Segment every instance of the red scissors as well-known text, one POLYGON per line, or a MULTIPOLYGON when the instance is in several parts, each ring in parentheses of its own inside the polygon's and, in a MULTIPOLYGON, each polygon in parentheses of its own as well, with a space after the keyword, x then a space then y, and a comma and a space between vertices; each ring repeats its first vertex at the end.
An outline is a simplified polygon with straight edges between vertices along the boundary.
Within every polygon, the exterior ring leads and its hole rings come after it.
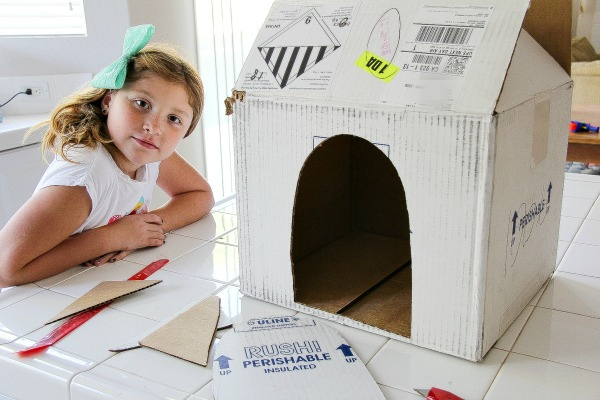
POLYGON ((429 390, 425 389, 415 389, 416 393, 417 392, 428 400, 464 400, 464 399, 449 392, 435 387, 433 387, 429 390))

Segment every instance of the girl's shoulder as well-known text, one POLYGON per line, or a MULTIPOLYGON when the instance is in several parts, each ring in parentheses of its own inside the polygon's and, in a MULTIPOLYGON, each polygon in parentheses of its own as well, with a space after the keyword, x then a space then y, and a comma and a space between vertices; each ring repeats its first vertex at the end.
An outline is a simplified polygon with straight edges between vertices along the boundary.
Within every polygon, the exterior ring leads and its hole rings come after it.
POLYGON ((104 179, 112 180, 114 162, 107 150, 100 144, 94 147, 80 146, 70 146, 65 152, 66 159, 57 154, 44 175, 45 179, 58 182, 69 186, 80 185, 84 185, 91 180, 104 179))
POLYGON ((55 158, 57 161, 61 161, 70 162, 76 164, 89 164, 94 162, 101 155, 103 146, 99 144, 94 147, 91 147, 80 145, 69 146, 65 151, 66 160, 58 153, 55 158))

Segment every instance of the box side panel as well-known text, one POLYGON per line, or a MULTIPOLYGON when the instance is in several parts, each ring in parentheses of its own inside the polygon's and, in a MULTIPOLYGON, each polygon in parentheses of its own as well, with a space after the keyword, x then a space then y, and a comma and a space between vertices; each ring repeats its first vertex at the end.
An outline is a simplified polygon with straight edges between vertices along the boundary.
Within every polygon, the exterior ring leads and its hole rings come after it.
POLYGON ((566 84, 556 89, 540 95, 498 116, 493 187, 488 264, 486 282, 486 294, 484 332, 484 351, 488 350, 514 320, 553 272, 555 268, 562 198, 567 142, 567 128, 570 115, 571 84, 566 84))
POLYGON ((554 59, 524 30, 522 30, 518 40, 512 60, 506 77, 501 95, 496 106, 496 112, 501 113, 522 103, 527 101, 539 93, 554 89, 570 81, 570 77, 554 59), (533 65, 537 66, 534 68, 530 67, 533 65))
MULTIPOLYGON (((364 138, 379 148, 393 162, 404 185, 410 222, 413 278, 412 333, 411 342, 465 358, 478 359, 481 351, 481 313, 482 289, 479 285, 485 272, 478 268, 482 238, 481 207, 486 198, 489 126, 489 120, 462 115, 323 105, 300 101, 280 100, 261 100, 250 96, 236 108, 236 167, 239 210, 240 256, 241 290, 246 294, 292 308, 305 307, 294 303, 293 277, 291 271, 290 248, 296 185, 303 163, 316 145, 331 136, 349 134, 364 138)), ((340 316, 331 315, 327 317, 340 320, 340 316)))

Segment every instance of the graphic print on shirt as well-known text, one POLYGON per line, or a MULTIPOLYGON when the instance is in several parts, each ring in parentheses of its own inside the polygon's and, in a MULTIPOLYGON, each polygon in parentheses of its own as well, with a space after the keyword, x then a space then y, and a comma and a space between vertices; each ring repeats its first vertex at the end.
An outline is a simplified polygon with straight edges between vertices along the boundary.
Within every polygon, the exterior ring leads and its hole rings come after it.
POLYGON ((109 219, 108 224, 112 223, 116 221, 126 215, 144 214, 148 212, 149 210, 148 204, 145 203, 145 200, 143 196, 142 196, 134 208, 130 213, 122 215, 118 215, 118 214, 113 216, 109 219))

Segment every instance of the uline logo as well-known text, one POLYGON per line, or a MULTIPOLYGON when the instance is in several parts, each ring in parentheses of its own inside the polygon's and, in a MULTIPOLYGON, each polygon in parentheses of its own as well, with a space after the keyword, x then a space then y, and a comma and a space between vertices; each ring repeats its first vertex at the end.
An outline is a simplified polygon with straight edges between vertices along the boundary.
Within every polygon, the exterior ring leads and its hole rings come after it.
POLYGON ((276 317, 272 318, 256 319, 248 321, 248 325, 270 325, 275 324, 290 323, 294 323, 297 319, 298 318, 290 317, 276 317))
POLYGON ((515 264, 520 248, 525 247, 529 240, 535 227, 543 224, 546 216, 550 209, 551 196, 552 190, 552 183, 550 182, 540 197, 531 203, 528 208, 527 203, 522 203, 518 209, 511 211, 509 219, 507 241, 505 271, 510 268, 515 264))

